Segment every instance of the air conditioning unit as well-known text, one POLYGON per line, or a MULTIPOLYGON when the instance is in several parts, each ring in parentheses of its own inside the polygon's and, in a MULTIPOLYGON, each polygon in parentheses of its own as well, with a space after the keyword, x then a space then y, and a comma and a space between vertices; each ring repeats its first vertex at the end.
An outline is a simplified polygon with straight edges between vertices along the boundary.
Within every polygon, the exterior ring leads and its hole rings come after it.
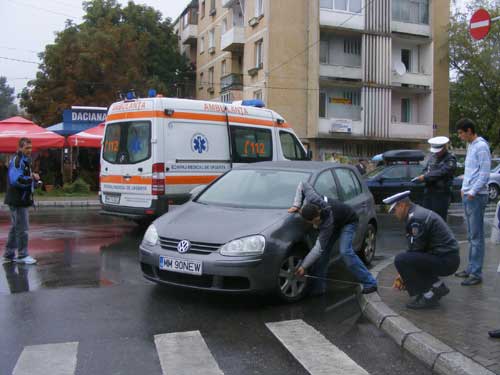
POLYGON ((259 24, 259 17, 255 17, 251 18, 248 22, 248 24, 252 27, 253 27, 259 24))

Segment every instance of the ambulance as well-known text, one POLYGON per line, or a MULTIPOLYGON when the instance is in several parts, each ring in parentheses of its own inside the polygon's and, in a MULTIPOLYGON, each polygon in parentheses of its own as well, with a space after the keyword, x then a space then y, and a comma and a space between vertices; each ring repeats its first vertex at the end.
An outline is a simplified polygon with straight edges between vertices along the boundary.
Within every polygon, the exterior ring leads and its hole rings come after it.
POLYGON ((170 205, 182 204, 190 199, 192 190, 197 186, 209 184, 232 167, 242 163, 283 160, 309 160, 310 156, 289 125, 282 116, 272 110, 258 107, 262 105, 261 101, 243 101, 241 105, 174 98, 153 97, 125 100, 112 104, 108 111, 101 153, 100 176, 100 196, 103 214, 124 217, 139 222, 150 221, 168 211, 170 205))

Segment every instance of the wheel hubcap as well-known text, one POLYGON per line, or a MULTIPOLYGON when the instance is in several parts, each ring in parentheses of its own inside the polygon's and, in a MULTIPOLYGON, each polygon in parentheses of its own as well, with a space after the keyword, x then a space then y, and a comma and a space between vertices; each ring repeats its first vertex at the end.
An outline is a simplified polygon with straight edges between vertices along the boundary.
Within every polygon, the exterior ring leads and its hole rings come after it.
POLYGON ((491 186, 489 186, 489 196, 491 200, 495 199, 497 195, 497 191, 495 187, 491 186))
POLYGON ((295 271, 300 261, 298 257, 294 256, 290 256, 284 260, 281 266, 279 274, 279 284, 281 292, 284 295, 291 298, 296 297, 302 293, 306 285, 306 277, 299 277, 295 276, 295 271))

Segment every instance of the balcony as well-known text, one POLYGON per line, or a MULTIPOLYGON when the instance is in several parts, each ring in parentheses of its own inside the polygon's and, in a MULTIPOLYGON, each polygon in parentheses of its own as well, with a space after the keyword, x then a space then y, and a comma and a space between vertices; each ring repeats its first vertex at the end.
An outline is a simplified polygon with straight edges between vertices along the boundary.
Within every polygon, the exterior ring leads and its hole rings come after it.
POLYGON ((408 139, 419 140, 427 140, 433 136, 433 124, 401 123, 390 123, 389 134, 390 138, 408 139))
POLYGON ((243 27, 234 26, 229 30, 224 33, 221 37, 221 50, 226 51, 233 52, 242 50, 244 46, 245 40, 245 31, 243 27))
POLYGON ((330 27, 334 28, 339 27, 349 29, 360 30, 364 30, 364 16, 362 12, 358 14, 339 11, 334 10, 330 9, 320 8, 320 27, 330 27))
POLYGON ((399 21, 393 19, 391 23, 393 32, 423 36, 430 37, 431 35, 431 26, 427 24, 421 24, 411 23, 399 21))
POLYGON ((229 90, 242 90, 243 88, 243 76, 244 75, 240 74, 231 73, 221 78, 221 92, 229 90))
POLYGON ((421 1, 409 0, 393 0, 392 5, 392 31, 407 34, 431 36, 431 27, 429 24, 429 1, 419 0, 421 1))
POLYGON ((320 77, 327 77, 338 78, 349 79, 362 80, 362 71, 360 67, 341 66, 333 65, 327 65, 321 64, 319 69, 320 77))
POLYGON ((221 3, 222 3, 222 7, 225 8, 230 8, 236 3, 237 3, 238 0, 222 0, 221 3))
POLYGON ((326 118, 319 118, 318 125, 318 133, 321 134, 328 135, 336 137, 359 137, 364 135, 364 127, 362 122, 354 120, 348 119, 326 118))
POLYGON ((398 75, 393 72, 392 77, 392 84, 395 86, 407 85, 424 86, 431 88, 433 81, 432 75, 428 74, 414 73, 407 72, 401 76, 398 75))
POLYGON ((188 24, 181 33, 181 43, 184 44, 191 44, 191 45, 196 43, 198 34, 197 26, 198 25, 188 24))

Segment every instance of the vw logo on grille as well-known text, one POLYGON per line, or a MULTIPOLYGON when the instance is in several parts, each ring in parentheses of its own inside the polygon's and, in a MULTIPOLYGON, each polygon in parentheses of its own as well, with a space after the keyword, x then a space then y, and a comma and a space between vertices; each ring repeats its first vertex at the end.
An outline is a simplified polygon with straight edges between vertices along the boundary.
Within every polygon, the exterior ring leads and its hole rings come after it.
POLYGON ((184 253, 188 252, 191 246, 191 243, 187 240, 183 240, 179 242, 177 246, 177 251, 180 253, 184 253))

